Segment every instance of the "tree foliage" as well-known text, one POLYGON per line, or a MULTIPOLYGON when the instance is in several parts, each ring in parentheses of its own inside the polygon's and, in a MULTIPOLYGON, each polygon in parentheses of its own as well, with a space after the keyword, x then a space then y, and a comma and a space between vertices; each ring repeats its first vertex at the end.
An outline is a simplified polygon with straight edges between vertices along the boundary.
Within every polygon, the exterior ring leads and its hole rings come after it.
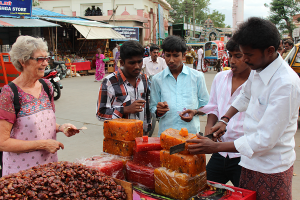
POLYGON ((196 1, 190 0, 167 0, 170 5, 172 6, 173 10, 170 11, 170 16, 174 19, 174 23, 183 23, 185 17, 185 22, 193 23, 193 5, 195 5, 195 23, 198 24, 203 24, 208 17, 210 17, 214 22, 215 27, 225 27, 225 15, 215 10, 210 14, 209 15, 209 10, 208 6, 210 5, 210 0, 194 0, 196 1))
POLYGON ((276 25, 280 31, 288 31, 289 36, 292 38, 292 33, 295 27, 294 23, 293 22, 293 16, 294 16, 300 12, 300 5, 299 1, 289 0, 271 0, 273 1, 269 4, 265 4, 265 7, 269 7, 270 11, 270 16, 269 14, 268 19, 276 25))
POLYGON ((214 22, 214 26, 217 27, 221 28, 225 28, 225 22, 224 24, 225 18, 225 14, 223 14, 216 10, 213 10, 212 14, 209 14, 208 17, 214 22))

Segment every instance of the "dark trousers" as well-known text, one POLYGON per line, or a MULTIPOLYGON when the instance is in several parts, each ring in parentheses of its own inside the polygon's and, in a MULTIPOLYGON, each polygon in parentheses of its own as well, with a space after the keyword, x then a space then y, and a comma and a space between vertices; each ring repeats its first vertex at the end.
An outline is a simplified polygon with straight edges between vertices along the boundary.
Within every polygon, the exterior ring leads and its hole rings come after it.
POLYGON ((206 167, 207 175, 207 180, 225 184, 230 180, 233 184, 234 186, 238 187, 241 173, 241 168, 243 168, 237 164, 240 162, 240 157, 230 159, 228 155, 226 158, 225 158, 218 153, 214 153, 211 157, 206 167))

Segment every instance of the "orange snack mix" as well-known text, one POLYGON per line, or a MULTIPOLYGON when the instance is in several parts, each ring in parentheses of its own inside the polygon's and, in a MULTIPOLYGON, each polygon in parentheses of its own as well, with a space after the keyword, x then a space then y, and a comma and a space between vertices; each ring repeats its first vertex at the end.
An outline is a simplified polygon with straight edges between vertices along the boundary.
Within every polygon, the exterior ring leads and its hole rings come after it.
POLYGON ((133 154, 133 149, 135 145, 135 141, 121 141, 108 138, 104 138, 103 143, 103 152, 105 152, 111 154, 123 156, 132 156, 133 154))
POLYGON ((160 153, 160 157, 161 167, 164 167, 173 171, 175 171, 181 173, 186 173, 192 176, 193 177, 199 174, 204 171, 206 171, 206 159, 205 154, 191 155, 178 154, 178 153, 172 155, 171 156, 169 151, 167 150, 161 150, 160 153))
POLYGON ((206 189, 207 186, 206 171, 203 172, 194 177, 191 177, 190 175, 183 173, 178 173, 163 167, 159 167, 161 168, 157 168, 154 170, 155 186, 155 192, 159 194, 167 196, 175 199, 182 200, 186 200, 193 196, 206 189))
MULTIPOLYGON (((193 139, 197 139, 197 136, 194 134, 188 133, 188 135, 186 136, 182 136, 178 133, 181 131, 172 128, 168 128, 170 129, 167 129, 163 132, 161 133, 160 140, 161 146, 163 149, 170 150, 170 147, 186 142, 186 140, 193 139)), ((187 144, 185 150, 185 151, 180 152, 180 154, 189 154, 189 153, 187 149, 187 144)))
POLYGON ((136 137, 142 137, 143 135, 143 121, 134 119, 127 119, 119 118, 121 119, 116 119, 108 120, 104 121, 103 133, 105 138, 110 138, 115 140, 126 141, 134 141, 136 137))
POLYGON ((187 136, 188 136, 188 132, 187 128, 181 128, 180 132, 179 133, 180 135, 184 137, 187 136))

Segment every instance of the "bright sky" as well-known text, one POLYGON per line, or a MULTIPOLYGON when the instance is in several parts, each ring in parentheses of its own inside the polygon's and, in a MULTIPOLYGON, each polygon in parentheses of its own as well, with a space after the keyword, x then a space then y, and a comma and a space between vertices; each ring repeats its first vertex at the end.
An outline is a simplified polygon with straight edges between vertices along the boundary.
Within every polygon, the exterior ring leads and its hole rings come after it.
MULTIPOLYGON (((259 17, 267 17, 269 14, 269 9, 264 6, 265 3, 269 4, 272 0, 244 0, 244 20, 245 20, 250 17, 254 16, 259 17)), ((230 25, 232 28, 232 14, 233 0, 210 0, 211 5, 209 7, 211 13, 214 9, 216 10, 224 14, 225 14, 225 23, 226 25, 230 25)))

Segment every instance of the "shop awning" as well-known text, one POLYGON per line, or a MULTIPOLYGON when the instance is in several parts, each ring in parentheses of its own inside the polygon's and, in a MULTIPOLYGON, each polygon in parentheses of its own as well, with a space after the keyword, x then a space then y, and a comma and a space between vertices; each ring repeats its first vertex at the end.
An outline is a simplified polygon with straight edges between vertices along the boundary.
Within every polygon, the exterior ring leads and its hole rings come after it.
POLYGON ((126 38, 117 32, 110 28, 96 27, 86 26, 73 24, 73 25, 81 34, 81 35, 87 39, 126 39, 126 38))
POLYGON ((8 18, 0 18, 0 27, 51 27, 60 26, 60 25, 45 21, 37 19, 26 19, 8 18))

